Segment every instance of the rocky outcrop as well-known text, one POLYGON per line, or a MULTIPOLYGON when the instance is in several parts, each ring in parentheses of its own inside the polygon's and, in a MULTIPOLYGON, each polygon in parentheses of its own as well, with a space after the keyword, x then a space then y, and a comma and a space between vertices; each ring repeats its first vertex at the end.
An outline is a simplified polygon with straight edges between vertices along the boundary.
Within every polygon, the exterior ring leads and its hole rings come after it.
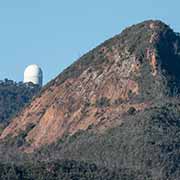
POLYGON ((123 118, 133 107, 135 111, 141 111, 151 106, 153 100, 163 96, 172 96, 175 91, 178 93, 179 89, 179 77, 178 70, 180 73, 180 38, 166 25, 159 21, 147 21, 126 29, 120 34, 102 44, 82 57, 44 87, 39 96, 26 108, 12 122, 2 133, 0 138, 3 139, 9 136, 17 136, 22 131, 27 131, 26 141, 28 142, 29 147, 22 147, 27 151, 31 151, 40 147, 45 144, 49 144, 66 135, 71 135, 80 130, 89 130, 102 134, 105 130, 121 124, 125 118, 123 118), (173 79, 175 83, 172 85, 171 83, 173 79), (27 128, 33 124, 32 128, 27 128))

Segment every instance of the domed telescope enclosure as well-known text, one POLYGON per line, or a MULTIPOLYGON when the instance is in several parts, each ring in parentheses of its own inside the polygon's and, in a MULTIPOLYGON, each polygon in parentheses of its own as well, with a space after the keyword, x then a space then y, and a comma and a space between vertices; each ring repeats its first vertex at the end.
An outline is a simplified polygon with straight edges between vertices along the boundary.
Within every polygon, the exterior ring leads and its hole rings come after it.
POLYGON ((43 80, 43 74, 42 70, 38 65, 34 64, 30 65, 25 69, 24 74, 24 83, 28 83, 31 82, 36 85, 42 86, 43 80))

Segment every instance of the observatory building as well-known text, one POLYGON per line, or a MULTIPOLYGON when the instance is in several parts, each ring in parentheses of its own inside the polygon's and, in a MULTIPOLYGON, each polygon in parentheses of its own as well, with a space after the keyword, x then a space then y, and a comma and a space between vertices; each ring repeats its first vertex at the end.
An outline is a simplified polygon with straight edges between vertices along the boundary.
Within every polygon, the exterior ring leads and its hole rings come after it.
POLYGON ((25 69, 24 74, 24 83, 27 83, 32 82, 32 83, 37 85, 42 86, 43 80, 43 73, 41 69, 38 65, 34 64, 33 64, 31 65, 30 65, 25 69))

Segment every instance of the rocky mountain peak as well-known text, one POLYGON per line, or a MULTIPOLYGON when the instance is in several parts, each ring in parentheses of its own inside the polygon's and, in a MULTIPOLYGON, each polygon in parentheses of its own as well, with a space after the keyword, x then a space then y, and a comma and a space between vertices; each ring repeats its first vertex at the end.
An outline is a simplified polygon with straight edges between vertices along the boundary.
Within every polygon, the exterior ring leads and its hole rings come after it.
POLYGON ((1 135, 1 140, 8 136, 18 136, 22 131, 26 132, 25 140, 28 144, 28 147, 22 146, 21 148, 27 151, 31 151, 44 145, 49 144, 66 135, 71 135, 81 130, 85 130, 92 131, 96 133, 102 133, 108 129, 114 127, 123 123, 123 120, 126 115, 135 111, 141 111, 151 106, 153 100, 165 96, 173 96, 177 94, 179 90, 180 54, 180 37, 171 29, 165 24, 160 21, 154 21, 150 20, 130 27, 124 30, 121 34, 117 35, 111 39, 106 41, 99 46, 83 56, 45 86, 40 94, 30 105, 26 107, 20 115, 14 119, 10 125, 5 129, 1 135))

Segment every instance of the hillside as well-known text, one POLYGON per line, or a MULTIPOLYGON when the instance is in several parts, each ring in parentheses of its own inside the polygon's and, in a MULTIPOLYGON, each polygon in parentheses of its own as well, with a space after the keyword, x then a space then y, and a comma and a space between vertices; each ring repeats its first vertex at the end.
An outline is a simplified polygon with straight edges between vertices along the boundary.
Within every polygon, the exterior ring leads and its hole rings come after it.
POLYGON ((36 157, 47 157, 52 160, 64 158, 67 159, 72 159, 80 161, 92 162, 100 166, 106 167, 111 170, 126 169, 126 174, 134 174, 137 179, 145 179, 145 177, 149 177, 149 179, 157 180, 177 180, 180 176, 180 155, 179 151, 180 147, 180 104, 173 100, 167 102, 162 99, 152 108, 146 109, 145 111, 133 113, 133 114, 124 116, 124 123, 120 126, 110 129, 103 134, 93 134, 87 131, 82 131, 75 134, 74 136, 68 137, 55 143, 43 148, 41 151, 37 152, 36 157), (137 175, 141 173, 141 177, 137 175))
POLYGON ((65 70, 53 80, 44 87, 39 94, 17 117, 13 118, 11 122, 2 133, 0 137, 0 144, 1 154, 10 154, 12 159, 16 161, 18 156, 11 154, 12 150, 7 151, 8 147, 14 148, 17 151, 29 153, 34 152, 29 156, 33 159, 41 161, 53 161, 65 159, 87 162, 91 164, 95 164, 100 168, 104 167, 111 171, 117 172, 125 170, 129 176, 134 175, 132 179, 165 180, 177 180, 180 175, 180 155, 179 151, 180 147, 180 105, 179 101, 180 87, 180 36, 176 33, 168 26, 160 21, 154 21, 150 20, 130 27, 126 29, 120 34, 105 42, 82 57, 65 70))
POLYGON ((149 107, 153 99, 160 98, 166 95, 173 95, 173 93, 179 91, 179 74, 180 66, 179 61, 180 45, 180 37, 175 34, 168 26, 159 21, 147 21, 128 28, 120 34, 109 40, 87 54, 68 68, 55 79, 48 84, 37 98, 23 111, 21 115, 14 119, 12 123, 5 129, 1 136, 3 138, 10 134, 14 136, 18 134, 22 130, 26 130, 30 124, 34 124, 33 128, 28 133, 26 139, 31 145, 28 149, 34 149, 46 144, 49 144, 66 134, 73 134, 80 130, 85 130, 94 125, 94 131, 103 132, 107 129, 118 125, 123 122, 123 115, 130 108, 134 108, 138 111, 149 107))
POLYGON ((33 96, 39 92, 39 87, 36 86, 32 84, 29 84, 28 86, 22 83, 17 83, 11 80, 5 79, 5 80, 0 82, 0 123, 2 127, 7 125, 12 117, 16 117, 14 116, 18 114, 17 113, 21 111, 26 104, 29 103, 33 96))

